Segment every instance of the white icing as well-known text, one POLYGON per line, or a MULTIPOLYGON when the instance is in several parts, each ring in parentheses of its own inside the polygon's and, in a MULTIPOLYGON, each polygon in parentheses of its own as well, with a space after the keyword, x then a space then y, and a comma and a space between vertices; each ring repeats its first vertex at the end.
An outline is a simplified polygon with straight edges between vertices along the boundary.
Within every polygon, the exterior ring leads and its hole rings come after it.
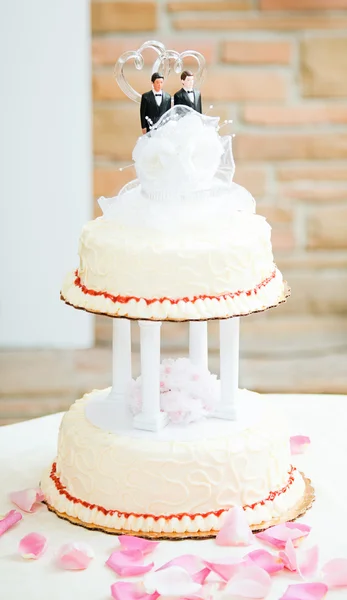
MULTIPOLYGON (((116 514, 105 514, 96 508, 90 509, 69 500, 58 492, 54 483, 51 478, 49 469, 43 475, 41 486, 44 491, 47 502, 59 512, 78 518, 85 523, 117 530, 123 529, 134 532, 179 533, 189 533, 217 531, 221 528, 227 511, 218 516, 213 514, 204 517, 184 515, 180 520, 174 517, 154 519, 150 517, 137 516, 132 515, 128 517, 116 514)), ((297 504, 304 494, 305 484, 301 474, 296 470, 294 474, 294 481, 287 491, 273 501, 268 501, 263 505, 258 505, 253 508, 246 508, 245 512, 249 525, 253 526, 283 515, 288 510, 297 504)))
MULTIPOLYGON (((165 515, 185 513, 192 515, 225 509, 235 505, 246 505, 265 500, 271 491, 279 490, 287 484, 290 460, 288 435, 279 421, 268 414, 249 427, 231 424, 227 434, 228 424, 215 420, 210 421, 210 436, 183 441, 174 437, 174 426, 166 428, 169 432, 164 440, 159 434, 126 435, 122 433, 114 434, 95 427, 85 418, 85 407, 91 395, 87 395, 82 399, 77 401, 64 416, 59 435, 57 465, 57 475, 69 494, 74 497, 110 510, 132 513, 129 517, 107 514, 75 504, 59 493, 47 472, 42 479, 42 488, 48 502, 57 510, 79 518, 83 521, 116 529, 123 528, 135 531, 206 531, 219 528, 221 518, 216 515, 184 517, 180 520, 165 519, 165 515), (162 516, 163 519, 136 517, 136 514, 162 516)), ((298 502, 304 490, 304 482, 296 471, 294 482, 285 493, 274 500, 245 511, 251 525, 281 514, 298 502)), ((246 409, 254 405, 253 393, 244 392, 241 397, 246 409)), ((103 391, 93 393, 93 397, 106 395, 103 391)))
POLYGON ((275 276, 265 285, 257 289, 257 293, 246 294, 242 292, 239 296, 229 297, 199 299, 193 302, 189 301, 183 301, 173 304, 168 300, 154 302, 147 304, 144 299, 137 300, 132 299, 125 303, 117 302, 103 296, 95 296, 84 293, 80 287, 75 284, 76 276, 74 272, 68 274, 62 286, 62 296, 68 303, 92 312, 102 313, 112 316, 127 317, 135 319, 174 320, 193 320, 219 318, 225 318, 237 315, 243 315, 251 312, 263 310, 284 300, 284 284, 281 272, 277 268, 275 276))

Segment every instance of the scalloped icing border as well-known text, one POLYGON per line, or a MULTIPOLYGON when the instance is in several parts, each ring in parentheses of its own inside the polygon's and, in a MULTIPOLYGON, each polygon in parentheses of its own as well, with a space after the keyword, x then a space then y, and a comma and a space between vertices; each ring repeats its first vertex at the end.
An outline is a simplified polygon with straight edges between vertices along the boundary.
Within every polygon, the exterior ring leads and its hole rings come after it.
MULTIPOLYGON (((133 535, 137 537, 141 537, 147 539, 151 539, 176 541, 186 539, 202 540, 216 537, 218 533, 215 529, 208 532, 184 533, 160 533, 152 532, 152 533, 122 529, 119 530, 86 523, 77 518, 58 511, 51 505, 45 501, 48 509, 59 517, 71 523, 85 528, 90 530, 101 531, 113 535, 133 535)), ((305 483, 305 492, 301 499, 295 506, 280 517, 275 518, 270 521, 261 523, 250 527, 253 533, 257 533, 275 525, 289 521, 293 521, 302 516, 311 508, 315 498, 315 492, 310 479, 305 476, 304 473, 299 471, 305 483)))

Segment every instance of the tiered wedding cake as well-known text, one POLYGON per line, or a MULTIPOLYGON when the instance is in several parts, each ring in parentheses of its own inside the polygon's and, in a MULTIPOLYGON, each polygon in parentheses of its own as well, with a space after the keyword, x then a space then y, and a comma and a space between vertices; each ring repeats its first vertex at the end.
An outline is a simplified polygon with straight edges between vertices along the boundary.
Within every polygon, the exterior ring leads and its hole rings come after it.
MULTIPOLYGON (((99 201, 105 215, 85 225, 80 238, 80 265, 67 277, 62 289, 62 299, 75 307, 114 317, 117 338, 114 347, 117 354, 116 377, 123 378, 121 387, 115 381, 112 390, 95 391, 76 402, 65 415, 61 424, 56 461, 44 475, 41 484, 49 508, 73 522, 108 531, 167 537, 203 536, 216 535, 230 506, 242 505, 250 525, 255 529, 299 513, 305 489, 304 477, 290 464, 289 435, 280 418, 263 410, 262 396, 245 390, 234 392, 225 384, 231 379, 226 364, 228 323, 239 321, 236 317, 279 305, 287 294, 283 279, 273 260, 269 226, 264 218, 255 214, 255 201, 246 190, 232 182, 234 169, 230 136, 219 136, 218 119, 200 115, 189 108, 179 106, 171 109, 152 131, 138 140, 133 153, 138 179, 126 187, 118 197, 99 201), (169 361, 159 368, 160 321, 190 321, 192 326, 205 327, 208 319, 221 319, 221 358, 224 364, 220 382, 208 374, 206 363, 195 351, 195 360, 169 361), (142 392, 136 417, 131 414, 133 387, 128 362, 122 363, 130 348, 130 319, 140 320, 142 377, 137 386, 142 392), (157 403, 161 393, 170 412, 170 402, 176 405, 170 422, 157 403), (184 419, 180 402, 183 394, 186 402, 201 403, 197 416, 187 406, 184 419), (224 397, 222 409, 211 397, 220 393, 224 397), (235 401, 231 411, 225 410, 229 394, 235 401), (170 378, 173 372, 179 372, 177 385, 170 378), (127 368, 120 371, 120 362, 127 368)), ((191 328, 190 334, 203 343, 204 335, 191 328)), ((237 374, 230 385, 237 389, 237 374)))

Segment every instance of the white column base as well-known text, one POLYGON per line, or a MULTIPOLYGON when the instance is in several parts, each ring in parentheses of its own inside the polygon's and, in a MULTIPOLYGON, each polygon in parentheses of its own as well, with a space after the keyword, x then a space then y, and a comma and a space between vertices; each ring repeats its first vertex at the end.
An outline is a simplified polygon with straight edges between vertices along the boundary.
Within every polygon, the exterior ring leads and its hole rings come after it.
POLYGON ((149 431, 158 431, 164 428, 168 423, 169 419, 166 413, 161 412, 155 415, 148 415, 141 413, 135 416, 133 420, 133 424, 134 428, 149 431))

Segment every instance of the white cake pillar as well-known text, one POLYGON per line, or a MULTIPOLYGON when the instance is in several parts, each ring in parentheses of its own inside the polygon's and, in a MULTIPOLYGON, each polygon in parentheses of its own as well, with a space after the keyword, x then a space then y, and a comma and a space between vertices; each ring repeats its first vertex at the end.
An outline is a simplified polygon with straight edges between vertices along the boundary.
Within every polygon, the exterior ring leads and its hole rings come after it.
POLYGON ((239 368, 239 333, 240 317, 233 318, 220 321, 220 368, 221 398, 214 414, 214 417, 232 420, 236 420, 236 401, 238 390, 239 368))
POLYGON ((134 427, 138 429, 142 429, 150 431, 157 431, 165 427, 168 421, 168 417, 166 413, 160 412, 160 332, 161 322, 149 321, 139 321, 140 333, 141 368, 142 390, 142 411, 134 417, 134 427))
POLYGON ((208 336, 207 321, 190 321, 189 326, 189 356, 190 360, 194 365, 206 367, 208 366, 208 336))
POLYGON ((113 320, 113 346, 112 369, 112 388, 109 397, 116 400, 120 400, 124 398, 127 389, 131 381, 132 372, 131 371, 131 323, 129 319, 115 318, 113 320))

